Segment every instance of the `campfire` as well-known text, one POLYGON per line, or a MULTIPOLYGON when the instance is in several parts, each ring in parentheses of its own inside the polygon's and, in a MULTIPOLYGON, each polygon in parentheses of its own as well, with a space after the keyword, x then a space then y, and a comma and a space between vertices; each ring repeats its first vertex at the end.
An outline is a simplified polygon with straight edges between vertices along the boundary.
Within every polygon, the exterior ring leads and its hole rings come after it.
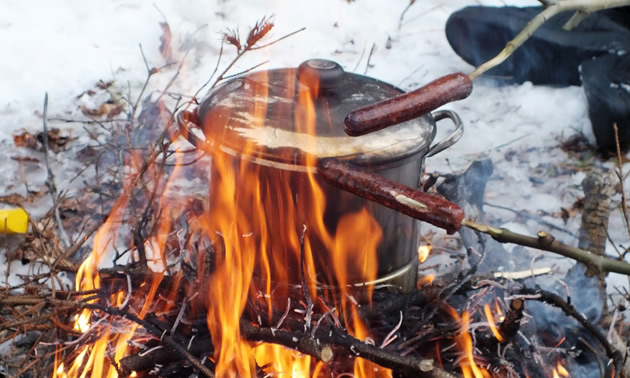
MULTIPOLYGON (((622 376, 625 358, 610 340, 617 320, 607 335, 560 290, 542 289, 535 279, 550 272, 522 264, 520 270, 502 271, 486 263, 486 256, 505 254, 498 240, 555 252, 581 262, 576 274, 592 277, 611 271, 628 274, 628 264, 560 243, 546 231, 532 237, 485 225, 480 205, 492 166, 488 161, 477 161, 459 175, 425 175, 431 157, 457 143, 465 127, 456 112, 433 109, 471 94, 471 77, 453 74, 406 94, 396 87, 373 78, 344 71, 340 65, 329 60, 311 59, 295 67, 252 71, 233 77, 221 74, 206 96, 168 110, 162 98, 147 97, 142 107, 132 108, 134 127, 113 136, 114 142, 127 147, 119 173, 100 186, 111 186, 117 197, 92 199, 108 213, 108 217, 90 222, 87 234, 94 233, 91 251, 78 265, 70 258, 82 247, 82 240, 56 256, 50 270, 76 273, 74 290, 54 289, 50 293, 1 298, 3 306, 19 306, 22 319, 34 319, 37 305, 48 310, 51 325, 39 343, 48 356, 37 360, 41 374, 56 377, 185 377, 190 376, 279 377, 519 377, 622 376), (446 241, 460 230, 462 247, 447 249, 435 240, 446 241), (136 148, 149 135, 155 142, 147 149, 136 148), (450 129, 445 138, 436 140, 437 127, 450 129), (406 114, 410 102, 420 105, 406 114)), ((237 48, 239 57, 257 44, 274 25, 263 18, 242 42, 235 33, 226 33, 224 42, 237 48)), ((119 163, 103 149, 103 165, 119 163)), ((148 69, 149 79, 160 70, 148 69)))

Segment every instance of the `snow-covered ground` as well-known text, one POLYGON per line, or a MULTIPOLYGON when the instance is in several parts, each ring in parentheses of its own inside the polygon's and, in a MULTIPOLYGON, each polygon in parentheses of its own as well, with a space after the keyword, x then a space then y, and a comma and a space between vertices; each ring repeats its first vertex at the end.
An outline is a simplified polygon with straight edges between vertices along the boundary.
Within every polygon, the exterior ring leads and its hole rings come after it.
MULTIPOLYGON (((217 61, 222 31, 239 28, 243 37, 260 17, 273 15, 275 24, 269 41, 304 27, 303 31, 268 48, 250 53, 231 72, 238 72, 268 59, 265 68, 296 66, 306 59, 315 57, 336 60, 347 71, 363 73, 410 90, 445 74, 473 70, 448 47, 443 27, 450 13, 466 5, 538 5, 535 0, 491 1, 431 0, 416 1, 409 9, 401 23, 401 15, 409 1, 355 0, 282 1, 260 0, 192 0, 184 2, 172 0, 117 0, 97 2, 70 0, 58 2, 5 0, 0 3, 0 48, 4 57, 0 62, 0 194, 23 193, 18 166, 10 157, 32 153, 13 147, 12 134, 23 128, 34 133, 41 129, 44 92, 49 94, 48 117, 75 119, 84 117, 78 108, 83 104, 91 108, 88 97, 76 98, 101 80, 112 81, 123 87, 128 83, 131 94, 140 91, 147 72, 139 48, 141 44, 149 65, 159 67, 167 63, 159 51, 162 22, 168 22, 172 33, 173 59, 183 63, 180 75, 172 88, 173 92, 191 96, 208 79, 217 61)), ((580 186, 584 173, 548 174, 550 169, 561 165, 568 157, 558 146, 560 141, 580 131, 592 139, 584 95, 580 87, 554 88, 527 84, 498 87, 491 79, 476 80, 473 94, 467 99, 444 107, 458 111, 465 124, 465 135, 456 146, 430 159, 427 170, 445 173, 459 171, 476 159, 489 157, 495 165, 495 172, 488 185, 486 202, 520 211, 553 213, 572 206, 582 194, 580 186)), ((510 224, 532 234, 545 227, 531 221, 523 224, 510 212, 487 208, 500 224, 510 224)), ((68 188, 66 171, 74 171, 70 152, 51 157, 60 189, 68 188)), ((618 210, 612 212, 610 236, 617 244, 629 244, 618 210)), ((31 189, 44 189, 45 166, 41 163, 25 172, 31 189)), ((79 138, 75 146, 87 139, 80 123, 69 124, 51 121, 48 125, 66 130, 79 138)), ((177 68, 176 64, 152 78, 151 89, 162 89, 177 68)), ((547 221, 577 233, 579 216, 565 225, 558 218, 546 217, 547 221)), ((621 276, 609 275, 609 282, 615 286, 628 284, 621 276)), ((224 64, 235 54, 233 47, 226 46, 224 64)), ((577 244, 577 239, 558 234, 566 243, 577 244)), ((33 210, 36 215, 50 208, 49 204, 33 210)), ((593 162, 612 168, 612 162, 593 162)), ((611 244, 607 254, 616 255, 611 244)), ((438 138, 449 131, 441 130, 438 138)))

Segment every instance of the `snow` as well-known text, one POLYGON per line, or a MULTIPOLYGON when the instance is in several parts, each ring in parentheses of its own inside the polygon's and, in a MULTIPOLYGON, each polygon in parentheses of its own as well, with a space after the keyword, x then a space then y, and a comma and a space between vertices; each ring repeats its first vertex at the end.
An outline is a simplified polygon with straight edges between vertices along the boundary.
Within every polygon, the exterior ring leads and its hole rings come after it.
MULTIPOLYGON (((296 66, 306 59, 315 57, 336 60, 346 70, 369 75, 409 90, 449 73, 473 70, 450 49, 443 31, 445 21, 450 13, 466 5, 538 5, 535 0, 493 1, 423 0, 411 6, 400 23, 400 17, 408 1, 358 0, 350 3, 344 0, 292 1, 286 0, 194 0, 183 2, 172 0, 121 0, 102 2, 71 0, 60 2, 6 0, 0 3, 0 48, 4 57, 0 62, 0 155, 4 161, 0 168, 0 194, 23 193, 18 164, 8 157, 30 153, 13 147, 12 134, 22 129, 37 133, 41 128, 41 116, 44 93, 49 92, 49 118, 81 118, 80 106, 96 107, 99 99, 80 95, 101 80, 127 85, 133 94, 139 91, 147 74, 140 50, 141 45, 150 66, 160 67, 167 63, 159 52, 161 29, 159 23, 167 21, 172 31, 175 61, 183 61, 181 73, 172 90, 192 96, 215 68, 221 40, 219 32, 239 28, 242 37, 263 15, 274 15, 275 26, 270 40, 304 27, 303 31, 268 48, 248 54, 231 72, 236 73, 268 59, 267 68, 296 66), (367 64, 372 46, 374 51, 367 64)), ((558 143, 579 131, 594 139, 587 116, 585 95, 580 87, 554 88, 530 84, 499 86, 491 79, 482 78, 475 82, 473 94, 467 99, 445 106, 459 113, 465 124, 465 135, 456 146, 428 160, 427 170, 449 173, 464 169, 473 160, 488 157, 495 164, 495 172, 488 185, 487 202, 517 210, 555 212, 569 208, 582 195, 580 183, 585 174, 556 172, 568 156, 558 148, 558 143)), ((72 147, 68 152, 51 157, 53 168, 58 176, 60 189, 76 190, 78 184, 69 184, 67 172, 74 172, 76 164, 71 157, 78 147, 72 147)), ((610 237, 617 244, 628 245, 628 237, 618 211, 612 211, 610 237)), ((40 162, 24 172, 31 188, 44 189, 45 167, 40 162)), ((162 88, 176 70, 176 65, 165 69, 151 81, 151 90, 162 88)), ((68 124, 50 121, 50 125, 68 130, 82 142, 86 136, 80 124, 68 124)), ((515 227, 518 223, 511 212, 487 208, 497 220, 515 227)), ((566 226, 559 219, 544 217, 547 221, 572 230, 578 230, 580 219, 571 219, 566 226)), ((446 120, 439 123, 438 140, 448 134, 451 127, 446 120)), ((628 286, 624 277, 610 274, 609 285, 628 286)), ((32 206, 33 216, 41 215, 51 205, 39 203, 32 206)), ((545 227, 529 221, 525 230, 532 234, 545 227)), ((234 48, 226 46, 224 64, 235 54, 234 48)), ((614 163, 594 161, 596 165, 612 168, 614 163)), ((566 242, 576 244, 576 238, 558 235, 566 242)), ((608 255, 617 255, 609 244, 608 255)))

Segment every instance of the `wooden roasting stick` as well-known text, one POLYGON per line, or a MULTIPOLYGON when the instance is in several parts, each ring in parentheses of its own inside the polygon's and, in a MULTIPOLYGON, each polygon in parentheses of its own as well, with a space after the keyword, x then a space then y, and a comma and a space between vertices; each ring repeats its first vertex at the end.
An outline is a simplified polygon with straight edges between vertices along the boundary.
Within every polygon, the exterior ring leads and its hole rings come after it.
POLYGON ((519 234, 504 228, 497 228, 482 224, 466 218, 463 210, 451 202, 436 196, 417 190, 387 179, 379 175, 361 168, 344 163, 334 158, 326 158, 319 161, 317 165, 317 173, 327 182, 342 189, 390 208, 397 210, 414 218, 434 225, 445 230, 450 234, 454 233, 464 226, 489 235, 494 239, 502 243, 512 243, 555 253, 582 262, 595 272, 614 272, 630 276, 630 264, 604 256, 597 255, 585 250, 564 244, 554 239, 552 235, 542 231, 535 237, 519 234))

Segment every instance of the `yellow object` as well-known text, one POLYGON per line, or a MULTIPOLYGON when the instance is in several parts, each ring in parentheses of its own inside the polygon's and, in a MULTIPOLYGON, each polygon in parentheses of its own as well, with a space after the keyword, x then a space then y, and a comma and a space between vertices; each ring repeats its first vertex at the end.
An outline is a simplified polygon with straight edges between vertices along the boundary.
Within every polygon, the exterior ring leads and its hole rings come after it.
POLYGON ((28 228, 28 215, 21 207, 16 209, 0 209, 0 233, 26 233, 28 228))

